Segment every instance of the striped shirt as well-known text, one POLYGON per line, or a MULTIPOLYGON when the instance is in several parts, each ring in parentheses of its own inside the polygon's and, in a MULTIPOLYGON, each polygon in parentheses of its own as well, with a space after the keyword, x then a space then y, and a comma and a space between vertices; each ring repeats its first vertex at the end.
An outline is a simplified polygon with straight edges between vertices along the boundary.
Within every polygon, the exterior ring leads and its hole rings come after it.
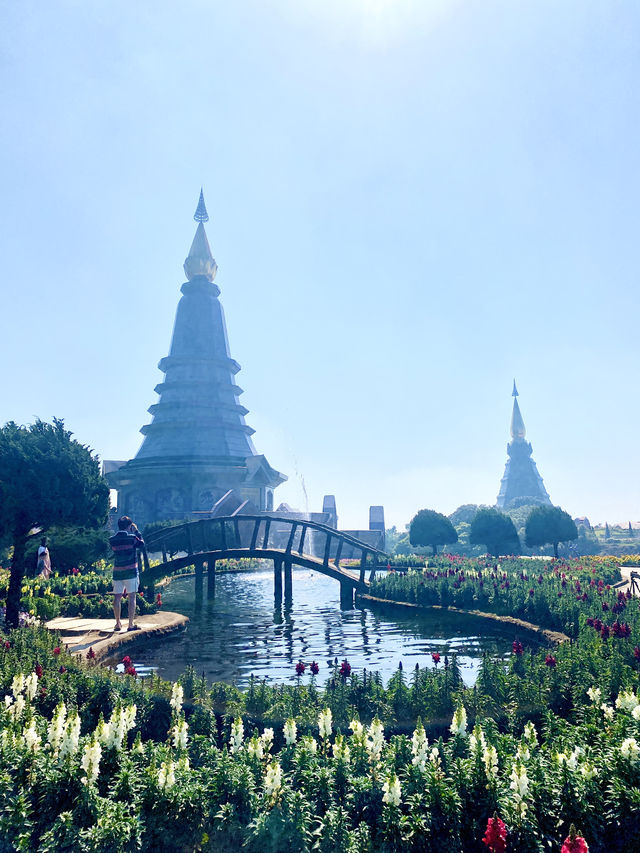
POLYGON ((138 573, 137 558, 137 550, 145 546, 141 537, 125 530, 121 530, 108 540, 114 553, 114 561, 113 580, 124 580, 136 578, 138 573))

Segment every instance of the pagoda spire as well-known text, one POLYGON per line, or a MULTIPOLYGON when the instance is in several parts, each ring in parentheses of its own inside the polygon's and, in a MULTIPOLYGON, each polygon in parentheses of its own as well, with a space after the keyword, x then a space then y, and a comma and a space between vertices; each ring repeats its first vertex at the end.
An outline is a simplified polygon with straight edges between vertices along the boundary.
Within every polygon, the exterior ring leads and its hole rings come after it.
POLYGON ((197 277, 203 277, 213 283, 217 270, 217 266, 212 254, 203 223, 209 220, 204 200, 202 187, 198 204, 194 217, 198 224, 189 253, 184 263, 185 274, 190 281, 197 277))
POLYGON ((513 404, 513 408, 510 431, 512 439, 517 440, 524 440, 526 436, 526 430, 517 399, 518 395, 516 384, 514 379, 512 395, 514 399, 513 404))
POLYGON ((194 220, 198 222, 205 222, 209 221, 209 216, 206 207, 203 194, 203 190, 201 186, 199 199, 196 211, 194 215, 194 220))

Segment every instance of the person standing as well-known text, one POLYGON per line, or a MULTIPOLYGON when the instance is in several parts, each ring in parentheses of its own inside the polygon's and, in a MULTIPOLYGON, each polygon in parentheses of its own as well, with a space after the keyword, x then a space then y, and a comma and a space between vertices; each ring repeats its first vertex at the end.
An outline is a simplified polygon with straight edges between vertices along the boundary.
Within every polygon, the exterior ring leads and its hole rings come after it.
POLYGON ((48 550, 46 537, 43 537, 37 552, 37 569, 36 569, 38 576, 46 580, 49 578, 51 571, 50 555, 48 550))
POLYGON ((118 520, 118 532, 108 540, 114 553, 113 587, 114 601, 113 605, 115 621, 114 633, 121 630, 121 601, 124 594, 128 595, 128 631, 134 631, 139 629, 135 622, 136 598, 139 584, 137 556, 137 551, 144 549, 144 542, 136 526, 130 517, 124 516, 118 520))

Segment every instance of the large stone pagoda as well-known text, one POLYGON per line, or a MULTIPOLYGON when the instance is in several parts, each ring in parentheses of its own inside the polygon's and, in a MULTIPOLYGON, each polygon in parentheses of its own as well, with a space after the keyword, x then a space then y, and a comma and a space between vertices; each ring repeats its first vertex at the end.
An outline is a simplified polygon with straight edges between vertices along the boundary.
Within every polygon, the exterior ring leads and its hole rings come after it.
POLYGON ((514 379, 512 396, 514 397, 511 425, 511 440, 507 447, 508 459, 506 464, 496 505, 500 509, 507 509, 530 504, 551 505, 550 499, 532 456, 532 445, 526 441, 526 430, 517 399, 518 395, 516 384, 514 379))
POLYGON ((180 287, 183 294, 178 305, 169 356, 162 359, 158 365, 165 378, 155 389, 161 398, 149 408, 153 421, 140 429, 145 437, 136 457, 125 463, 105 462, 105 473, 111 487, 118 490, 118 513, 130 514, 139 525, 158 520, 186 518, 195 512, 207 512, 229 489, 261 511, 273 509, 273 490, 287 478, 269 465, 265 457, 256 453, 251 437, 254 432, 245 422, 246 408, 237 401, 243 390, 234 382, 240 366, 230 355, 223 309, 218 298, 220 291, 214 280, 217 270, 204 227, 208 217, 202 191, 195 216, 198 226, 184 268, 188 281, 180 287))

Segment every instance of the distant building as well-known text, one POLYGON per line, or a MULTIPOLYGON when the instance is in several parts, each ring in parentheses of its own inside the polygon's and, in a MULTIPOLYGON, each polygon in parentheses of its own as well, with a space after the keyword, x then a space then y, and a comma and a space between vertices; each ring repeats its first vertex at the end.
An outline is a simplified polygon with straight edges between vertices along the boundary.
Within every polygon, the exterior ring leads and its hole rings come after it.
POLYGON ((220 291, 214 280, 217 268, 203 227, 208 218, 202 191, 195 216, 198 225, 184 268, 188 281, 181 286, 183 295, 178 304, 170 352, 158 365, 165 378, 155 389, 161 398, 149 408, 153 421, 140 429, 145 437, 136 457, 124 463, 105 461, 103 470, 110 486, 118 491, 118 513, 131 515, 139 525, 158 520, 187 518, 198 512, 208 511, 230 490, 259 511, 272 511, 274 506, 273 491, 287 478, 269 465, 265 457, 256 453, 251 437, 254 431, 245 422, 246 408, 237 401, 243 390, 234 382, 240 366, 230 355, 223 309, 218 298, 220 291))
POLYGON ((526 432, 524 423, 517 400, 518 393, 514 379, 512 396, 514 397, 511 425, 511 440, 507 447, 508 458, 505 468, 496 505, 500 509, 507 509, 528 504, 552 505, 550 499, 532 456, 532 445, 525 440, 526 432))

